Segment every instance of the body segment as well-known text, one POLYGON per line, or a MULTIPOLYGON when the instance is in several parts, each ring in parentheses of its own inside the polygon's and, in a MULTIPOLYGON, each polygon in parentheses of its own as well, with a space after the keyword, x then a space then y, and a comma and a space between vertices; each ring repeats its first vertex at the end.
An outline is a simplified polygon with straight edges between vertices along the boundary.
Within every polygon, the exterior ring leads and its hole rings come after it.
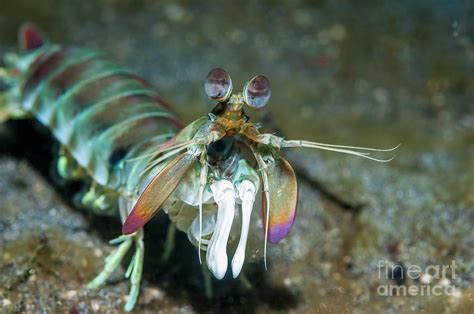
MULTIPOLYGON (((33 114, 40 122, 49 127, 55 136, 74 158, 80 166, 87 170, 92 179, 99 184, 113 190, 125 183, 120 181, 128 176, 122 172, 124 161, 150 151, 158 149, 167 139, 162 135, 174 136, 180 126, 173 114, 165 106, 154 89, 128 70, 118 66, 104 57, 101 53, 84 49, 64 48, 48 44, 42 46, 31 52, 37 55, 19 75, 18 80, 19 89, 18 96, 21 107, 25 112, 33 114), (160 136, 151 144, 149 140, 160 136)), ((29 55, 18 57, 29 59, 29 55)))

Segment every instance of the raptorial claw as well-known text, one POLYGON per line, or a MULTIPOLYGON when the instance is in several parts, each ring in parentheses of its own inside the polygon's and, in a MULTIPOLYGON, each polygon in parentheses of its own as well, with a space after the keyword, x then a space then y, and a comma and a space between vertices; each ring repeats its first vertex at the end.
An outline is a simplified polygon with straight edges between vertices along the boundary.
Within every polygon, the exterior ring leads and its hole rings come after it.
POLYGON ((234 216, 235 204, 235 191, 232 183, 227 180, 221 180, 213 183, 211 187, 215 200, 218 206, 217 219, 216 226, 208 246, 206 257, 208 267, 217 279, 222 279, 225 275, 228 265, 227 248, 227 244, 234 216))
POLYGON ((232 266, 232 273, 234 278, 238 277, 242 269, 245 258, 245 253, 250 222, 251 215, 255 199, 255 195, 257 192, 257 187, 250 180, 245 180, 239 184, 237 188, 240 198, 242 202, 241 209, 242 213, 242 229, 240 239, 231 264, 232 266))

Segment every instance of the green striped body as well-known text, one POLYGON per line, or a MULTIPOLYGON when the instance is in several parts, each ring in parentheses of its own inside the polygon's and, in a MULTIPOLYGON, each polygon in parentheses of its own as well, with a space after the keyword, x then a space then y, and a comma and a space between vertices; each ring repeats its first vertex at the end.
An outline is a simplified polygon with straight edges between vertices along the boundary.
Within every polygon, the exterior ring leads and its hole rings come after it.
POLYGON ((159 98, 156 92, 150 85, 127 69, 121 67, 104 57, 102 53, 86 49, 66 48, 60 46, 45 44, 37 49, 25 52, 17 61, 19 73, 15 96, 24 111, 32 114, 43 124, 48 127, 57 139, 80 166, 84 168, 94 182, 110 190, 125 190, 129 195, 134 194, 140 185, 139 179, 148 158, 136 158, 155 151, 180 129, 180 125, 171 111, 159 98))

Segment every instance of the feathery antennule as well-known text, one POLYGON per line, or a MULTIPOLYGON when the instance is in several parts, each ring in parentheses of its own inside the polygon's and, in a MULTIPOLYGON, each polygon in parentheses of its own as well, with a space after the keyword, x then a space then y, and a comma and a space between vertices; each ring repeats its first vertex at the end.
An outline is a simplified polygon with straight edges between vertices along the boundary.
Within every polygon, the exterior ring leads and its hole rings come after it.
POLYGON ((353 146, 337 145, 320 143, 300 140, 283 140, 281 147, 287 147, 285 148, 296 147, 314 148, 318 149, 339 152, 349 154, 357 156, 378 162, 387 162, 392 161, 394 157, 387 159, 381 159, 368 156, 372 153, 368 152, 361 152, 356 150, 382 152, 387 152, 392 151, 398 148, 401 144, 389 149, 381 149, 369 148, 353 146))

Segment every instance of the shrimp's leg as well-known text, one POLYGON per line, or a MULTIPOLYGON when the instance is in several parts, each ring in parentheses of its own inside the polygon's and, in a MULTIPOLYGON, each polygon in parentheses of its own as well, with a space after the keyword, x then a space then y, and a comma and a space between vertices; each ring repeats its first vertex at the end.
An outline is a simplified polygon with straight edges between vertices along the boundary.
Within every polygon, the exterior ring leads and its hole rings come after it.
MULTIPOLYGON (((104 284, 121 263, 125 255, 133 244, 135 245, 135 252, 133 257, 126 272, 125 277, 130 279, 131 286, 129 296, 127 302, 124 307, 124 311, 131 311, 134 307, 137 301, 139 293, 143 267, 144 253, 143 230, 141 227, 138 231, 131 235, 122 235, 117 238, 110 241, 111 244, 119 244, 117 248, 105 259, 105 265, 102 271, 91 281, 85 286, 89 289, 96 289, 104 284)), ((119 211, 122 221, 126 218, 129 206, 128 202, 123 199, 119 199, 119 211)))
POLYGON ((89 289, 96 289, 104 284, 107 280, 117 268, 120 264, 125 255, 131 247, 133 241, 132 238, 134 236, 126 236, 122 235, 110 241, 111 244, 119 244, 117 248, 113 250, 111 254, 105 259, 105 265, 102 271, 91 281, 85 286, 89 289))
POLYGON ((176 229, 176 224, 170 221, 167 232, 163 253, 161 257, 161 261, 164 263, 168 261, 170 257, 174 247, 175 243, 176 232, 177 228, 176 229))
POLYGON ((117 209, 117 194, 109 191, 105 189, 101 186, 93 182, 90 186, 89 190, 83 195, 80 202, 83 207, 89 208, 95 213, 101 215, 111 215, 115 213, 117 209))
POLYGON ((245 272, 241 272, 240 276, 239 274, 239 279, 242 286, 245 290, 249 291, 253 289, 254 287, 250 280, 248 278, 245 272))
POLYGON ((126 304, 124 308, 126 312, 127 311, 132 311, 137 301, 140 289, 140 284, 142 276, 144 255, 143 229, 140 229, 133 237, 135 244, 135 253, 130 264, 125 276, 130 279, 131 284, 130 293, 126 304))
POLYGON ((76 162, 72 156, 65 147, 61 146, 59 150, 59 156, 57 164, 58 173, 62 178, 70 180, 75 180, 83 178, 87 176, 87 175, 83 168, 76 162))
POLYGON ((132 259, 125 275, 126 278, 130 278, 131 285, 128 300, 124 308, 127 311, 131 311, 135 306, 138 296, 140 288, 140 283, 142 274, 144 254, 143 229, 141 229, 133 235, 123 235, 109 242, 112 244, 116 244, 120 243, 118 247, 105 259, 105 265, 102 271, 91 281, 85 286, 89 289, 96 289, 105 284, 105 283, 112 274, 119 266, 123 259, 133 243, 135 244, 135 253, 132 259))
POLYGON ((204 287, 204 291, 207 299, 209 300, 213 298, 213 290, 212 277, 210 272, 205 263, 202 263, 201 266, 201 272, 203 277, 204 287))

